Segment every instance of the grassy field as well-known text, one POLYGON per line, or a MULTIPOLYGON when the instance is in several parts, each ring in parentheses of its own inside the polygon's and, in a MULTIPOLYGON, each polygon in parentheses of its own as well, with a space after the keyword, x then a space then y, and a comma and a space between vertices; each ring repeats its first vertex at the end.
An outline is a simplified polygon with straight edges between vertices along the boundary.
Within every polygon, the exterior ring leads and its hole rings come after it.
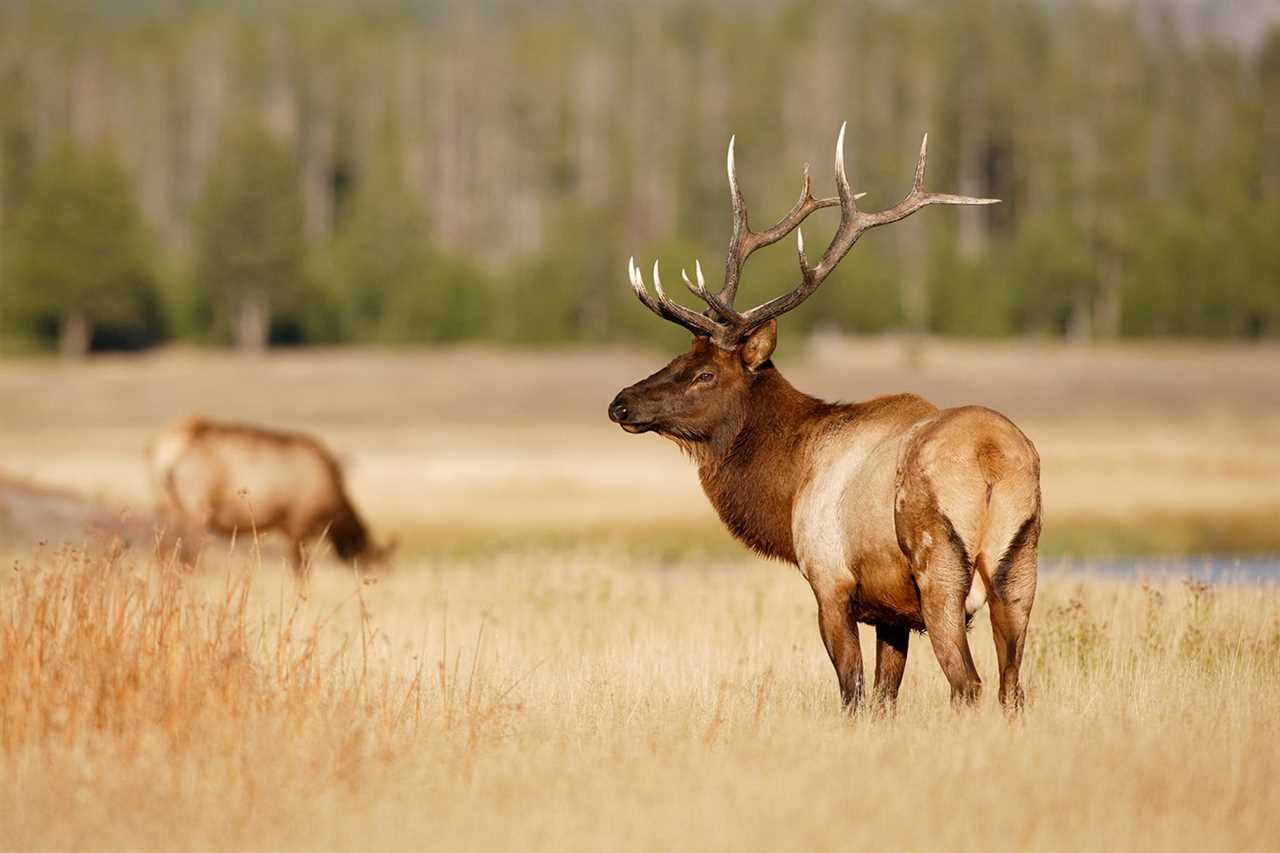
MULTIPOLYGON (((318 573, 305 599, 274 566, 259 567, 242 543, 242 557, 217 561, 199 578, 175 573, 138 555, 49 550, 7 572, 0 591, 0 846, 9 849, 610 849, 1265 850, 1280 838, 1280 685, 1280 591, 1275 587, 1115 581, 1060 575, 1045 579, 1030 636, 1024 677, 1030 703, 1020 721, 1005 721, 989 688, 979 708, 956 713, 926 642, 916 637, 897 713, 845 718, 815 627, 811 594, 790 570, 753 561, 652 564, 587 549, 474 561, 418 564, 369 584, 337 570, 318 573)), ((971 634, 980 671, 990 686, 995 664, 984 619, 971 634)))
MULTIPOLYGON (((507 551, 511 546, 554 547, 584 541, 645 556, 734 556, 741 551, 721 529, 686 459, 657 436, 628 436, 606 420, 605 406, 619 388, 655 370, 668 354, 623 349, 511 351, 464 347, 421 351, 344 350, 282 352, 260 360, 180 349, 142 357, 108 357, 77 366, 37 360, 0 362, 0 476, 81 492, 138 516, 152 507, 142 456, 148 438, 167 423, 195 412, 305 430, 323 437, 346 462, 353 495, 381 533, 398 533, 418 554, 464 556, 507 551)), ((1045 344, 927 344, 917 365, 906 362, 900 341, 828 342, 782 351, 777 363, 799 388, 833 399, 859 399, 890 392, 915 391, 943 405, 983 402, 1015 418, 1042 453, 1046 521, 1043 548, 1047 554, 1176 553, 1280 550, 1280 346, 1139 345, 1087 349, 1045 344)))
MULTIPOLYGON (((1028 709, 1012 724, 996 709, 990 629, 981 613, 970 637, 988 691, 977 708, 956 713, 927 641, 916 636, 897 712, 846 717, 817 630, 812 594, 793 569, 749 557, 721 531, 686 459, 660 439, 625 435, 606 422, 603 406, 619 387, 657 368, 661 355, 627 350, 511 352, 468 348, 425 352, 291 352, 253 360, 183 350, 69 366, 45 361, 0 363, 0 557, 0 849, 810 849, 1267 850, 1280 835, 1280 585, 1220 582, 1210 587, 1167 574, 1123 579, 1060 571, 1043 575, 1023 666, 1028 709), (196 412, 306 429, 322 436, 347 462, 352 492, 380 535, 402 535, 402 556, 387 574, 368 578, 326 561, 299 591, 271 541, 215 545, 198 573, 179 572, 151 547, 142 447, 163 423, 196 412)), ((1080 348, 928 344, 919 365, 906 365, 897 342, 828 342, 778 358, 800 388, 847 399, 912 389, 944 404, 985 401, 1018 419, 1043 454, 1047 553, 1065 554, 1280 550, 1280 348, 1202 347, 1080 348)))

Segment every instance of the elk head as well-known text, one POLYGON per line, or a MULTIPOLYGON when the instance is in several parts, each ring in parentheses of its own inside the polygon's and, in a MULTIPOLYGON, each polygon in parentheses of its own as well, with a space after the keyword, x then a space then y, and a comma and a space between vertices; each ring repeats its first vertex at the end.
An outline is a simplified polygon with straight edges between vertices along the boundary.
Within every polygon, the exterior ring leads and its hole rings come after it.
POLYGON ((770 366, 770 358, 776 342, 776 321, 770 320, 750 332, 746 338, 733 347, 721 347, 706 336, 695 336, 689 350, 652 375, 619 392, 609 407, 610 418, 631 433, 655 431, 682 442, 697 443, 710 441, 722 433, 734 434, 749 410, 756 374, 770 366))
POLYGON ((687 289, 708 307, 698 313, 668 297, 662 286, 657 261, 652 269, 654 294, 650 293, 632 257, 628 265, 629 280, 638 299, 659 317, 682 326, 695 334, 690 349, 658 372, 621 391, 609 405, 609 417, 629 432, 655 431, 684 443, 696 444, 735 434, 753 405, 760 378, 772 368, 770 358, 776 342, 777 318, 801 304, 815 291, 866 230, 900 220, 931 204, 986 205, 999 200, 928 192, 923 187, 928 136, 923 138, 911 191, 896 206, 877 212, 861 212, 855 202, 866 193, 853 194, 846 174, 843 153, 845 126, 840 127, 835 150, 836 197, 813 198, 806 164, 799 199, 783 219, 760 232, 749 228, 746 207, 736 180, 733 137, 728 146, 727 165, 733 220, 722 288, 716 293, 707 288, 700 263, 695 263, 694 281, 682 270, 682 278, 687 289), (801 281, 790 291, 747 311, 738 311, 734 306, 743 266, 753 251, 781 240, 795 230, 801 281), (800 225, 815 210, 839 206, 842 217, 834 237, 816 264, 809 263, 800 225))
POLYGON ((330 524, 327 533, 337 555, 344 560, 358 560, 362 567, 368 569, 376 569, 388 566, 399 544, 394 536, 381 545, 374 542, 366 526, 354 512, 349 510, 346 514, 337 518, 330 524))

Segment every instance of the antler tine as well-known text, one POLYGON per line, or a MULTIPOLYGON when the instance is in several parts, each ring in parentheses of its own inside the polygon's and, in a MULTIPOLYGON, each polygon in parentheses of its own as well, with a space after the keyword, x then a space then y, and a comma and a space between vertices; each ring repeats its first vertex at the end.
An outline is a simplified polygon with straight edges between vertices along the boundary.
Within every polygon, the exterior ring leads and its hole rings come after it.
POLYGON ((733 308, 733 306, 723 301, 718 294, 710 292, 707 288, 700 261, 695 260, 695 266, 696 286, 689 278, 686 271, 682 269, 682 277, 688 290, 706 303, 727 325, 737 325, 743 320, 742 315, 733 308))
MULTIPOLYGON (((789 212, 775 224, 759 232, 750 230, 747 221, 747 210, 737 182, 734 150, 736 137, 731 137, 727 161, 733 216, 733 223, 729 247, 726 255, 724 283, 718 295, 725 305, 732 306, 740 284, 741 270, 750 254, 759 248, 773 244, 787 235, 816 210, 841 205, 841 200, 836 197, 816 199, 812 196, 808 164, 805 164, 802 175, 802 188, 798 199, 789 212)), ((728 315, 724 314, 716 307, 716 311, 727 319, 728 315)))
POLYGON ((840 226, 819 263, 810 269, 804 256, 802 239, 798 242, 802 275, 801 283, 791 291, 743 313, 742 334, 793 309, 810 296, 843 258, 866 230, 898 221, 931 204, 984 205, 998 203, 999 199, 981 198, 929 192, 924 189, 928 135, 923 138, 910 192, 899 203, 888 209, 871 213, 858 212, 855 201, 860 195, 854 195, 849 187, 844 165, 843 148, 845 125, 841 126, 836 145, 836 177, 842 214, 840 226))
POLYGON ((747 219, 747 209, 736 178, 735 145, 737 135, 731 135, 727 151, 726 168, 730 192, 732 219, 730 241, 725 263, 724 281, 719 295, 724 302, 731 304, 736 296, 742 264, 750 250, 743 251, 751 235, 747 219))
POLYGON ((732 208, 734 216, 734 224, 735 232, 739 225, 746 228, 746 213, 745 204, 736 179, 735 149, 736 135, 731 135, 727 151, 726 165, 730 191, 732 208))
POLYGON ((715 321, 701 313, 692 310, 668 297, 660 281, 659 262, 655 259, 653 267, 653 281, 658 303, 664 315, 695 333, 719 338, 724 330, 715 321))
POLYGON ((681 276, 687 290, 694 295, 701 297, 701 295, 696 286, 692 283, 687 274, 687 270, 683 268, 681 270, 681 276))
POLYGON ((629 281, 633 290, 641 302, 652 311, 661 316, 661 312, 648 293, 642 280, 639 278, 633 255, 628 262, 628 275, 629 281))
POLYGON ((855 202, 866 193, 853 193, 843 160, 846 123, 841 125, 835 148, 836 197, 816 199, 812 196, 807 164, 804 170, 800 197, 787 215, 769 228, 755 233, 748 227, 746 206, 736 179, 735 136, 730 139, 726 161, 733 216, 732 234, 726 259, 724 284, 717 295, 708 291, 699 261, 695 263, 696 285, 683 269, 681 274, 688 290, 708 304, 710 315, 696 312, 668 298, 662 286, 656 260, 653 271, 656 300, 648 291, 633 258, 627 263, 631 284, 641 302, 654 313, 728 348, 733 346, 753 329, 793 309, 809 297, 820 285, 866 230, 896 222, 931 204, 988 205, 1000 200, 929 192, 924 188, 928 135, 923 138, 910 192, 895 206, 878 212, 860 212, 855 202), (777 241, 791 232, 797 231, 797 253, 802 279, 794 289, 743 313, 734 308, 742 267, 752 252, 777 241), (817 264, 811 265, 805 252, 801 223, 817 209, 840 206, 842 218, 833 238, 817 264))
POLYGON ((797 250, 800 269, 805 281, 808 281, 813 276, 813 269, 809 264, 805 251, 802 230, 798 227, 796 231, 797 237, 797 250))
POLYGON ((968 205, 987 205, 999 203, 1001 199, 972 197, 943 193, 932 193, 925 190, 924 181, 927 157, 928 136, 927 131, 923 136, 911 191, 905 198, 892 208, 869 214, 859 216, 863 220, 842 252, 847 252, 862 231, 898 221, 931 204, 968 205))
POLYGON ((928 132, 924 132, 923 136, 913 182, 913 192, 924 192, 923 186, 927 156, 928 132))
POLYGON ((843 122, 837 137, 835 152, 835 164, 834 168, 840 204, 842 209, 842 221, 852 220, 857 214, 856 202, 850 186, 846 172, 844 153, 844 141, 847 122, 843 122))
POLYGON ((652 272, 654 283, 654 287, 659 303, 665 307, 669 307, 676 304, 671 300, 667 296, 660 280, 659 267, 659 261, 655 259, 652 272))
POLYGON ((724 331, 711 319, 691 310, 667 297, 661 285, 657 260, 654 265, 654 287, 657 294, 657 300, 650 294, 645 286, 641 273, 632 256, 628 262, 628 272, 630 283, 640 302, 660 317, 682 326, 696 335, 720 337, 724 331))

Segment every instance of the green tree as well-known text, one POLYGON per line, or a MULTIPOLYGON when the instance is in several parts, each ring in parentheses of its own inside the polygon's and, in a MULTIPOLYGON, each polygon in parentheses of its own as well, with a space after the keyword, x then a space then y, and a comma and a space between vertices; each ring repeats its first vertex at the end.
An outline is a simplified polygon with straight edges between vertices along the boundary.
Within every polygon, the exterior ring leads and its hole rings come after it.
POLYGON ((337 306, 338 337, 346 339, 410 342, 448 341, 482 336, 487 330, 491 302, 489 281, 483 272, 463 259, 435 249, 429 238, 429 225, 420 205, 391 178, 374 175, 357 192, 350 215, 341 223, 322 276, 329 283, 330 303, 337 306))
POLYGON ((139 346, 156 340, 161 332, 160 312, 142 224, 128 179, 108 157, 80 152, 68 147, 51 156, 34 175, 27 202, 15 225, 6 296, 17 324, 34 331, 37 338, 56 338, 60 351, 67 357, 83 356, 92 345, 139 346))
POLYGON ((305 255, 303 202, 298 164, 290 151, 274 141, 264 129, 253 127, 238 131, 227 140, 207 183, 197 220, 195 282, 231 322, 231 334, 238 348, 249 351, 263 350, 271 340, 273 316, 286 308, 296 308, 303 292, 305 255))
MULTIPOLYGON (((980 210, 936 210, 867 236, 817 297, 788 318, 786 341, 810 328, 976 334, 1276 336, 1280 331, 1277 219, 1280 212, 1280 29, 1222 42, 1173 13, 1152 15, 1123 3, 887 0, 837 4, 803 0, 716 0, 691 4, 554 4, 532 16, 506 1, 477 17, 467 4, 391 0, 363 3, 158 4, 155 0, 87 0, 81 3, 0 3, 0 291, 9 289, 16 224, 28 203, 36 161, 66 136, 106 134, 133 157, 128 179, 150 227, 174 335, 266 339, 421 341, 478 335, 521 342, 675 337, 637 306, 625 284, 624 260, 661 258, 673 285, 696 255, 715 281, 730 227, 723 160, 728 136, 736 133, 739 177, 755 226, 773 221, 794 202, 800 165, 811 162, 815 194, 830 195, 833 132, 847 119, 846 162, 868 209, 890 205, 905 192, 921 131, 932 133, 928 183, 933 189, 999 197, 1005 203, 980 210), (256 117, 271 132, 224 135, 226 117, 256 117)), ((741 297, 745 305, 776 295, 796 278, 794 253, 782 245, 753 257, 741 297)), ((835 223, 829 210, 805 226, 808 242, 821 246, 835 223)), ((45 336, 35 315, 9 313, 5 325, 45 336)))

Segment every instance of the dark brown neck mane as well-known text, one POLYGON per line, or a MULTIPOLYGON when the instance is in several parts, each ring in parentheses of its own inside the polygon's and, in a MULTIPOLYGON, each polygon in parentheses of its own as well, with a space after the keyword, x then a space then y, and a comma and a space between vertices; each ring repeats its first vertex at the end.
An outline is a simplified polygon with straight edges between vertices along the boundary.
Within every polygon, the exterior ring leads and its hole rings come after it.
POLYGON ((838 408, 798 391, 771 365, 764 366, 753 380, 752 401, 738 422, 730 424, 725 433, 691 449, 699 467, 699 476, 705 492, 733 536, 765 556, 796 562, 791 527, 793 501, 803 473, 805 443, 812 431, 806 427, 838 408))

